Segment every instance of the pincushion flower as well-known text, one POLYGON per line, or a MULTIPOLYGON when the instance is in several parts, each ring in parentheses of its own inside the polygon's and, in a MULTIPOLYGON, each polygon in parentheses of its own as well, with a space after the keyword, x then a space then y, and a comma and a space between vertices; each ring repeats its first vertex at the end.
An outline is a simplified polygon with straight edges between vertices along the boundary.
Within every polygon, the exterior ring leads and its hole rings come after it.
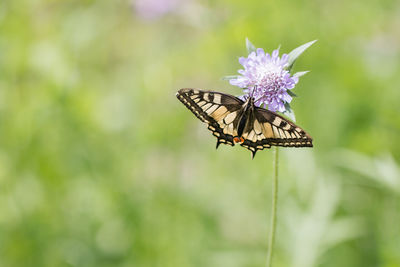
POLYGON ((262 104, 270 110, 284 112, 285 110, 285 102, 290 104, 292 98, 287 91, 293 89, 298 81, 298 77, 291 76, 289 72, 286 68, 288 67, 288 55, 284 53, 280 59, 278 49, 274 50, 271 56, 261 48, 257 48, 256 52, 251 52, 247 58, 243 57, 239 57, 239 63, 245 68, 238 71, 241 75, 236 79, 229 80, 231 84, 243 88, 247 88, 243 91, 249 95, 253 90, 252 95, 256 101, 255 104, 260 107, 262 104))
POLYGON ((256 49, 247 39, 246 41, 249 54, 247 57, 239 57, 239 63, 245 68, 238 71, 240 75, 229 79, 230 84, 243 88, 245 94, 244 98, 251 96, 255 99, 255 105, 267 107, 270 111, 291 112, 289 103, 291 102, 294 95, 291 91, 299 81, 299 77, 307 72, 297 73, 293 75, 289 72, 296 58, 306 49, 316 41, 310 42, 295 49, 290 54, 284 54, 279 58, 279 49, 274 50, 271 55, 267 53, 261 48, 256 49))

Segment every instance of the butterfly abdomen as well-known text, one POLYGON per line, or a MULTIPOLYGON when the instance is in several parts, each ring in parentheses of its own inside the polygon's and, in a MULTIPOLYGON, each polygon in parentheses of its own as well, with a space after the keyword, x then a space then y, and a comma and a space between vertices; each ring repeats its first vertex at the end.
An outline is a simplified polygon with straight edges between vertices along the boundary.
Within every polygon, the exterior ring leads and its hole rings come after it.
POLYGON ((237 131, 239 137, 241 137, 243 133, 244 129, 246 125, 247 119, 247 115, 245 112, 242 117, 240 119, 237 131))

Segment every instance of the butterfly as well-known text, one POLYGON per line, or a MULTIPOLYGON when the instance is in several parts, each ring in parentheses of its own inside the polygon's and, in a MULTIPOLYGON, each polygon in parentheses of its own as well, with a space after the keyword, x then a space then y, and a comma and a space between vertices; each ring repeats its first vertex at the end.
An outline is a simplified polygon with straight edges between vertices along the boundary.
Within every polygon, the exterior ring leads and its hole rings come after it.
POLYGON ((190 88, 183 88, 176 93, 177 98, 197 117, 202 121, 208 124, 208 128, 217 138, 217 142, 216 149, 221 143, 233 146, 237 143, 251 151, 253 159, 258 150, 262 150, 273 146, 296 147, 312 147, 312 140, 311 136, 298 126, 285 118, 269 110, 255 106, 255 102, 254 98, 250 96, 244 101, 232 95, 211 91, 206 91, 190 88))

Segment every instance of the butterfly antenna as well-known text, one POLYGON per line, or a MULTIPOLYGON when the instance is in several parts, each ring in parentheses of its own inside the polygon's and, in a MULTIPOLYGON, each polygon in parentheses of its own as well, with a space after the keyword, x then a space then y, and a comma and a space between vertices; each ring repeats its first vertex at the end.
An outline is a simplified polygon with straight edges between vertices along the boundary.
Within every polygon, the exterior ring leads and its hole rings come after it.
POLYGON ((257 86, 256 84, 250 92, 249 97, 253 97, 254 93, 257 88, 257 86))

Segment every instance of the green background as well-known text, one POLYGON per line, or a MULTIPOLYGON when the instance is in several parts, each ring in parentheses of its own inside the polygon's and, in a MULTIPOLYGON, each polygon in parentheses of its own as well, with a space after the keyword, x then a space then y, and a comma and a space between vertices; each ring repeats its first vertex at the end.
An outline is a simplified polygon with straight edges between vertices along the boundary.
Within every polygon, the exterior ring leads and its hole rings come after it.
POLYGON ((29 0, 2 0, 0 4, 0 266, 138 266, 177 267, 184 266, 248 267, 265 266, 270 215, 273 165, 272 150, 260 151, 252 161, 250 152, 239 146, 215 148, 216 138, 175 98, 175 92, 182 87, 196 87, 238 95, 242 92, 220 77, 235 74, 240 67, 237 57, 246 55, 245 38, 249 38, 256 46, 271 51, 280 45, 283 53, 314 39, 319 40, 299 58, 294 67, 295 71, 312 71, 301 78, 294 92, 300 96, 291 103, 298 122, 314 139, 314 149, 281 149, 278 219, 274 265, 295 267, 330 266, 400 267, 400 119, 399 113, 400 87, 400 3, 393 0, 281 1, 181 1, 169 13, 149 19, 140 15, 130 1, 114 0, 85 1, 29 0))

